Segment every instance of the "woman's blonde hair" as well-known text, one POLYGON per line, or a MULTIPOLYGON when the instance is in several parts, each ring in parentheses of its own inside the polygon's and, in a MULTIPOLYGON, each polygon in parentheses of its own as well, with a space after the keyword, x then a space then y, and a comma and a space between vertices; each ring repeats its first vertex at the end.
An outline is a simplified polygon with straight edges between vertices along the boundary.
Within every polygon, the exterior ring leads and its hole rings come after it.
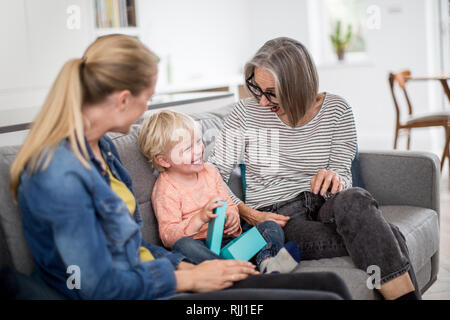
POLYGON ((139 147, 142 153, 148 160, 151 165, 160 172, 164 172, 165 168, 158 164, 156 160, 157 156, 168 152, 177 144, 182 141, 188 133, 190 137, 194 137, 195 133, 198 133, 200 129, 197 124, 192 118, 185 114, 169 110, 163 110, 152 115, 144 120, 141 126, 138 141, 139 147))
POLYGON ((109 35, 99 38, 87 48, 82 58, 69 60, 62 68, 53 84, 37 117, 32 125, 29 133, 11 166, 10 173, 10 189, 14 199, 17 200, 17 193, 20 182, 20 176, 27 166, 28 175, 47 168, 60 141, 67 138, 75 155, 84 166, 89 169, 89 159, 84 136, 85 128, 88 124, 83 120, 82 107, 103 101, 107 96, 116 91, 129 90, 133 96, 137 96, 145 89, 151 86, 157 73, 157 60, 154 54, 136 38, 124 35, 109 35))
POLYGON ((294 127, 305 114, 315 103, 318 92, 319 82, 317 70, 313 60, 307 49, 299 42, 293 39, 285 37, 280 37, 268 41, 260 48, 252 59, 245 65, 244 70, 245 80, 249 78, 254 72, 255 67, 263 68, 270 72, 274 78, 275 82, 275 92, 280 105, 286 113, 290 124, 294 127))

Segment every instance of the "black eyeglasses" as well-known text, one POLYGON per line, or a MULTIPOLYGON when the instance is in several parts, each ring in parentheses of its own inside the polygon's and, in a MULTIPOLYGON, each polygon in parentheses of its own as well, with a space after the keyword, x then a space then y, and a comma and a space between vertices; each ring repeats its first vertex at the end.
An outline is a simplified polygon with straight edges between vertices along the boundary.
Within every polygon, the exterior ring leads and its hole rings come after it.
POLYGON ((250 92, 254 95, 257 100, 258 100, 262 99, 261 98, 263 94, 266 98, 272 105, 276 106, 280 105, 278 103, 272 100, 273 99, 277 99, 276 95, 274 93, 268 92, 263 91, 260 87, 253 83, 254 73, 252 73, 250 77, 246 80, 246 85, 250 92))

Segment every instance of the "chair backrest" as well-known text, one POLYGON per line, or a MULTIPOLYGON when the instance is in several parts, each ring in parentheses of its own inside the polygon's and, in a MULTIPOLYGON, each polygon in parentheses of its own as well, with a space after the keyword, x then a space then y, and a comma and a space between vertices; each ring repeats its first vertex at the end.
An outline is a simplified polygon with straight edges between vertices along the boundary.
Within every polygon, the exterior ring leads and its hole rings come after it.
POLYGON ((403 91, 404 96, 407 103, 408 110, 408 114, 412 116, 413 108, 408 93, 406 89, 406 84, 411 76, 411 72, 409 70, 405 70, 397 73, 389 73, 389 77, 388 77, 390 88, 396 111, 397 125, 400 123, 400 109, 399 102, 396 96, 395 89, 395 84, 397 84, 399 88, 403 91))

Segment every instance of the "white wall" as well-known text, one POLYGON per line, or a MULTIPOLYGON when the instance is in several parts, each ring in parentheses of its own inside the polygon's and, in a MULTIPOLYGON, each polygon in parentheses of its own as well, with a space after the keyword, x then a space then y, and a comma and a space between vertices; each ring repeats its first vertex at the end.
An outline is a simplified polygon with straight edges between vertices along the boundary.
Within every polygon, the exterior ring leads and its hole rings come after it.
POLYGON ((247 15, 248 28, 250 32, 250 36, 248 40, 251 50, 250 56, 256 52, 267 40, 282 36, 294 38, 301 42, 308 47, 309 43, 309 34, 307 22, 308 13, 307 0, 296 1, 288 0, 278 0, 275 2, 271 0, 247 0, 249 5, 247 15))
MULTIPOLYGON (((165 68, 169 53, 173 79, 173 83, 178 83, 194 81, 204 78, 214 80, 232 77, 241 72, 244 63, 249 57, 248 43, 249 31, 247 25, 248 18, 247 13, 247 2, 240 0, 217 1, 205 0, 188 1, 180 0, 147 0, 139 2, 139 16, 141 24, 141 33, 143 41, 162 58, 161 68, 165 68)), ((159 81, 159 87, 167 84, 166 70, 162 70, 159 81)))
POLYGON ((0 52, 1 56, 0 63, 0 126, 30 121, 38 111, 48 91, 50 86, 64 62, 73 57, 80 57, 82 53, 91 40, 92 20, 86 13, 90 7, 90 2, 86 0, 16 0, 12 1, 0 0, 0 52), (67 8, 73 4, 79 5, 82 11, 80 29, 71 30, 67 28, 67 8))

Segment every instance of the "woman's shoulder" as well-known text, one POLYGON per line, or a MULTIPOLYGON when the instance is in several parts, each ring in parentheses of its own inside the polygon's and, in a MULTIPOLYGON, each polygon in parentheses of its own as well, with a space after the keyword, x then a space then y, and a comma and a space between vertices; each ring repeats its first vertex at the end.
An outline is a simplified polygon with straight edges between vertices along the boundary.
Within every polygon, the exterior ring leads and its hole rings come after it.
POLYGON ((71 149, 69 142, 62 140, 54 150, 49 150, 45 151, 44 157, 38 170, 30 175, 28 171, 28 165, 21 174, 21 185, 20 190, 25 191, 31 186, 31 190, 39 190, 44 193, 48 192, 58 194, 62 196, 67 195, 73 195, 82 190, 86 190, 92 187, 92 174, 91 169, 86 168, 75 155, 71 149), (51 159, 46 167, 43 166, 50 155, 51 159))
POLYGON ((48 173, 59 173, 63 174, 71 171, 75 171, 84 172, 88 170, 75 155, 68 140, 62 140, 57 146, 54 151, 50 150, 45 151, 45 155, 43 158, 42 165, 46 162, 47 157, 51 156, 51 159, 47 168, 44 170, 41 169, 40 171, 48 173))
POLYGON ((245 118, 250 113, 255 110, 258 110, 259 105, 256 99, 252 97, 247 97, 249 98, 245 98, 241 99, 235 103, 230 113, 230 115, 236 116, 241 118, 245 118))
POLYGON ((101 149, 101 150, 109 152, 107 151, 109 151, 113 153, 116 159, 117 158, 120 162, 120 157, 117 149, 112 139, 108 135, 104 135, 99 141, 99 145, 101 149))
POLYGON ((328 92, 325 92, 324 104, 331 105, 342 108, 346 109, 350 108, 350 105, 346 99, 340 95, 328 92))
POLYGON ((255 111, 258 113, 260 113, 262 109, 257 99, 253 97, 249 97, 241 99, 240 99, 237 104, 237 107, 240 108, 248 113, 255 111))
POLYGON ((337 94, 329 93, 330 92, 325 92, 324 102, 323 103, 324 109, 329 111, 335 113, 341 114, 349 110, 351 110, 351 107, 347 100, 343 97, 337 94))
POLYGON ((247 108, 258 107, 259 105, 258 101, 253 97, 245 97, 247 98, 243 98, 238 101, 238 104, 242 105, 242 107, 247 108))
POLYGON ((259 126, 262 122, 266 124, 270 123, 275 120, 274 113, 268 107, 264 108, 259 103, 254 97, 251 97, 242 99, 235 103, 234 109, 230 112, 229 118, 235 123, 239 123, 243 126, 247 127, 250 125, 259 126))

